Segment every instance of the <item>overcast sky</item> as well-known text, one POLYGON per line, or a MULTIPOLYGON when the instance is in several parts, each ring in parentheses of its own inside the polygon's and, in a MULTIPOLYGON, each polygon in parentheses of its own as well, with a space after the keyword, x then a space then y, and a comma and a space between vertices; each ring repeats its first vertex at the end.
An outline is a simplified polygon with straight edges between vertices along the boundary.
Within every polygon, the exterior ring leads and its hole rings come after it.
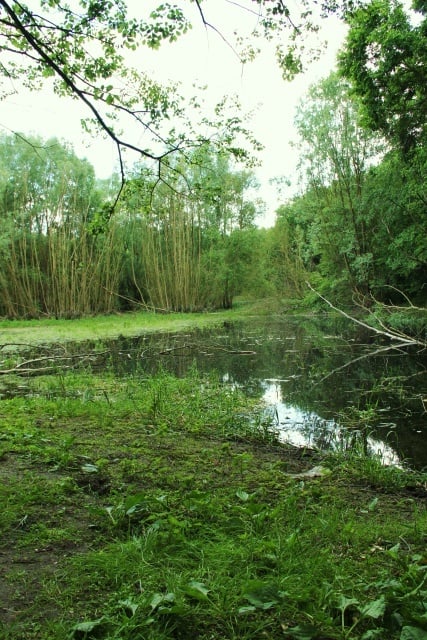
MULTIPOLYGON (((327 75, 335 66, 336 54, 344 39, 345 28, 336 18, 330 18, 325 24, 322 35, 329 43, 327 49, 318 62, 312 64, 306 73, 290 83, 283 80, 275 61, 272 47, 265 45, 261 54, 254 62, 242 68, 235 54, 216 33, 204 29, 198 15, 194 13, 194 28, 174 44, 162 46, 157 52, 146 52, 131 63, 152 74, 156 80, 171 80, 183 82, 183 91, 193 92, 191 87, 194 81, 208 85, 207 97, 214 103, 225 94, 238 93, 245 112, 257 109, 251 125, 255 135, 266 149, 260 154, 261 165, 256 171, 261 187, 259 194, 267 203, 267 213, 263 224, 268 225, 274 221, 274 211, 280 203, 274 188, 269 185, 270 178, 285 176, 294 180, 298 152, 289 145, 296 138, 293 125, 296 106, 312 83, 327 75)), ((19 90, 17 94, 11 95, 0 103, 0 125, 5 132, 12 131, 38 134, 45 138, 53 136, 72 142, 77 155, 87 158, 94 166, 99 177, 108 177, 117 167, 117 155, 114 147, 109 141, 93 140, 81 132, 80 119, 86 115, 78 101, 58 98, 46 91, 39 93, 19 90)), ((227 28, 234 28, 231 5, 223 0, 206 3, 206 17, 225 33, 227 28)), ((242 14, 235 9, 236 26, 241 24, 242 14)), ((141 6, 139 1, 129 0, 136 7, 141 6)))

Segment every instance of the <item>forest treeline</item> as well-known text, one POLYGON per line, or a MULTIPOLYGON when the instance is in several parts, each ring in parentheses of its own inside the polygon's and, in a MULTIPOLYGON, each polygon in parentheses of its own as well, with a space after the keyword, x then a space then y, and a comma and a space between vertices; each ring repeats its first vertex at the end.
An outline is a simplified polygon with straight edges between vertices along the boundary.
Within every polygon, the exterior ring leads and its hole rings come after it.
POLYGON ((295 120, 300 156, 300 194, 278 208, 275 226, 266 230, 256 226, 257 217, 263 210, 263 203, 257 197, 255 176, 251 170, 237 170, 230 157, 213 151, 207 144, 193 152, 186 162, 172 163, 160 183, 142 164, 136 165, 113 212, 110 205, 118 187, 118 176, 106 181, 97 181, 93 167, 58 140, 25 139, 9 135, 0 138, 0 206, 2 223, 0 231, 0 316, 12 318, 48 316, 67 317, 129 309, 139 306, 166 311, 190 311, 231 307, 236 295, 302 299, 308 294, 307 280, 322 293, 342 302, 373 299, 401 305, 406 295, 415 303, 424 305, 427 295, 425 280, 427 258, 426 183, 427 150, 421 144, 407 157, 358 124, 358 108, 346 81, 334 74, 312 87, 295 120))
POLYGON ((311 88, 295 117, 300 162, 299 194, 277 208, 276 224, 270 229, 257 228, 256 221, 263 208, 253 170, 238 169, 231 156, 203 145, 186 157, 163 167, 161 182, 143 163, 136 164, 113 210, 111 206, 120 184, 117 176, 107 181, 97 181, 93 167, 61 141, 3 135, 0 139, 0 317, 27 318, 43 316, 70 317, 142 307, 164 311, 196 311, 231 307, 236 296, 304 299, 309 292, 307 282, 331 299, 343 304, 355 299, 367 305, 375 301, 401 305, 409 300, 423 306, 427 297, 426 273, 427 255, 427 193, 426 186, 427 148, 418 143, 408 152, 360 123, 360 105, 348 81, 334 73, 311 88))
POLYGON ((254 225, 261 202, 247 195, 256 186, 252 172, 231 170, 229 157, 212 153, 207 146, 194 152, 185 165, 171 165, 160 184, 143 166, 135 166, 133 176, 127 182, 113 212, 111 201, 118 188, 118 177, 104 182, 96 180, 93 167, 85 160, 78 159, 72 150, 57 140, 24 139, 20 137, 4 136, 0 140, 0 201, 2 224, 0 232, 0 315, 11 318, 47 316, 70 317, 86 314, 106 313, 139 305, 163 311, 189 311, 231 307, 234 296, 247 290, 258 296, 265 295, 266 277, 258 268, 262 261, 261 233, 254 225))
MULTIPOLYGON (((295 153, 300 158, 298 189, 291 198, 278 197, 275 226, 267 230, 256 227, 262 206, 249 154, 239 144, 239 135, 256 150, 258 145, 238 114, 226 116, 225 99, 215 107, 215 119, 202 114, 210 135, 171 130, 165 139, 160 124, 187 112, 172 88, 162 87, 124 66, 116 41, 133 50, 137 32, 143 44, 155 50, 165 38, 173 41, 190 27, 182 10, 163 8, 139 23, 127 16, 125 3, 117 3, 115 14, 99 5, 80 3, 82 13, 71 13, 56 3, 46 3, 45 10, 54 7, 58 21, 64 11, 67 28, 29 9, 4 4, 2 26, 7 54, 27 57, 23 64, 3 68, 7 78, 24 78, 32 89, 40 79, 59 76, 55 91, 86 99, 99 126, 117 144, 121 174, 106 181, 97 180, 92 166, 61 141, 6 135, 0 136, 0 317, 17 318, 45 316, 66 317, 110 312, 139 306, 166 311, 188 311, 231 307, 236 296, 306 300, 312 294, 310 287, 339 305, 353 300, 363 304, 425 305, 427 295, 426 82, 427 9, 424 2, 413 0, 412 9, 396 0, 369 0, 351 3, 324 2, 324 11, 338 14, 348 25, 348 36, 338 59, 337 71, 312 87, 295 115, 295 153), (124 171, 122 150, 135 147, 104 122, 101 107, 129 114, 166 145, 163 149, 140 149, 141 162, 124 171), (137 96, 117 92, 105 81, 119 71, 137 87, 137 96), (85 34, 100 45, 102 54, 92 62, 84 53, 85 34), (27 28, 19 18, 20 11, 28 17, 27 28), (148 163, 157 161, 154 172, 148 163)), ((257 35, 267 39, 294 24, 284 3, 262 3, 264 32, 257 35)), ((285 80, 302 71, 302 59, 295 48, 278 58, 285 80)), ((302 35, 295 26, 295 39, 302 35)))

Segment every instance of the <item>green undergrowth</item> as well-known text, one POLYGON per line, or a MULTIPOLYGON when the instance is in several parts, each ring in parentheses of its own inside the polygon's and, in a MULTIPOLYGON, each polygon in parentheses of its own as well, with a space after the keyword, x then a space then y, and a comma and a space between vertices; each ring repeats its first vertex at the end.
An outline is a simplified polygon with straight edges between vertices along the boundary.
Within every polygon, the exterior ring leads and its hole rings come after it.
POLYGON ((113 339, 119 336, 135 336, 145 333, 167 331, 181 331, 185 329, 212 326, 253 315, 263 315, 282 312, 284 307, 278 300, 269 299, 261 301, 237 300, 233 309, 198 313, 159 313, 143 310, 105 315, 91 316, 69 319, 44 318, 27 320, 14 320, 0 319, 0 347, 3 354, 33 345, 73 341, 113 339))
POLYGON ((354 452, 330 456, 281 444, 264 415, 240 391, 221 384, 214 376, 204 377, 194 370, 181 380, 162 372, 153 377, 117 378, 108 373, 98 377, 84 372, 28 379, 22 396, 3 400, 0 405, 0 572, 0 637, 4 640, 90 640, 122 640, 283 638, 287 640, 377 639, 422 640, 427 638, 427 581, 425 477, 382 465, 379 460, 354 452), (321 470, 311 476, 305 473, 316 467, 321 470))

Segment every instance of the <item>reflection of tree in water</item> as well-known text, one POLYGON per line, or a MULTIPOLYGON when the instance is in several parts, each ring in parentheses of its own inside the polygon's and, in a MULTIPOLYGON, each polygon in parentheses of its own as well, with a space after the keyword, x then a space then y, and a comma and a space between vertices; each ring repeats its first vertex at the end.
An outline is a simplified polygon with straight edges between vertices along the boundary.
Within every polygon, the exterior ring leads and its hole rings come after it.
POLYGON ((388 440, 402 455, 416 461, 417 466, 427 465, 427 452, 419 443, 425 414, 421 399, 423 377, 427 367, 426 356, 408 349, 396 351, 389 350, 372 355, 374 351, 387 346, 364 329, 356 326, 344 318, 324 316, 263 319, 251 319, 244 322, 228 323, 217 329, 202 329, 186 334, 147 334, 138 338, 119 338, 108 345, 108 361, 119 375, 146 375, 162 369, 183 377, 194 365, 202 373, 215 373, 222 382, 242 386, 251 397, 262 399, 266 391, 266 380, 275 379, 280 389, 281 403, 288 407, 293 407, 306 416, 297 427, 309 435, 314 446, 325 447, 332 436, 337 437, 336 429, 330 426, 339 422, 341 429, 346 425, 345 413, 354 410, 361 418, 360 427, 377 440, 388 440), (370 412, 369 421, 364 424, 362 417, 370 412))
MULTIPOLYGON (((359 417, 359 438, 370 435, 370 449, 375 448, 375 441, 388 442, 393 449, 399 452, 400 457, 408 459, 419 468, 427 465, 427 451, 420 439, 425 421, 425 415, 421 401, 422 381, 426 368, 418 354, 409 350, 403 352, 390 351, 368 357, 345 366, 360 354, 368 355, 369 351, 364 344, 354 343, 344 348, 316 347, 317 357, 306 360, 310 375, 304 376, 292 385, 287 385, 283 392, 287 402, 298 406, 307 412, 314 412, 321 417, 321 424, 312 424, 317 446, 327 439, 330 431, 328 421, 338 418, 343 430, 356 427, 354 420, 350 420, 348 415, 354 407, 359 417)), ((345 441, 351 443, 353 435, 347 436, 344 430, 345 441)))

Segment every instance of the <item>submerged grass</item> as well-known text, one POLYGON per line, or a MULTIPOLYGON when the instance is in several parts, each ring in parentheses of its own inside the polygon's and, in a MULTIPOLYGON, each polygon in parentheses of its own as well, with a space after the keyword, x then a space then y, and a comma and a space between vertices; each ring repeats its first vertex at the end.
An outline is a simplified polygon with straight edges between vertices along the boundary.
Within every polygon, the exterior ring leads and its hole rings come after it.
POLYGON ((239 390, 222 385, 214 376, 202 377, 195 369, 182 380, 162 372, 155 376, 119 378, 108 372, 98 376, 86 372, 29 379, 26 396, 3 400, 0 406, 1 433, 0 440, 0 574, 0 636, 2 640, 117 639, 121 640, 282 638, 287 639, 420 639, 427 638, 427 559, 425 552, 427 530, 425 477, 390 468, 356 453, 322 457, 314 451, 300 450, 279 443, 254 406, 239 390), (316 466, 324 469, 311 477, 303 474, 316 466))
POLYGON ((120 336, 133 336, 143 332, 169 330, 181 330, 186 327, 198 327, 220 322, 228 318, 231 312, 215 313, 183 314, 179 313, 163 314, 141 311, 118 314, 70 319, 55 319, 51 318, 28 320, 0 320, 0 337, 2 344, 14 349, 21 344, 25 346, 71 340, 76 341, 88 339, 106 339, 120 336))
POLYGON ((256 313, 258 315, 279 311, 278 302, 273 300, 263 300, 262 303, 251 301, 238 301, 231 310, 197 313, 159 313, 141 310, 101 316, 85 317, 70 319, 62 319, 46 318, 27 320, 14 320, 0 319, 0 345, 3 353, 22 347, 56 342, 104 339, 111 339, 120 336, 135 336, 142 333, 164 331, 178 331, 189 328, 199 328, 218 324, 256 313))

